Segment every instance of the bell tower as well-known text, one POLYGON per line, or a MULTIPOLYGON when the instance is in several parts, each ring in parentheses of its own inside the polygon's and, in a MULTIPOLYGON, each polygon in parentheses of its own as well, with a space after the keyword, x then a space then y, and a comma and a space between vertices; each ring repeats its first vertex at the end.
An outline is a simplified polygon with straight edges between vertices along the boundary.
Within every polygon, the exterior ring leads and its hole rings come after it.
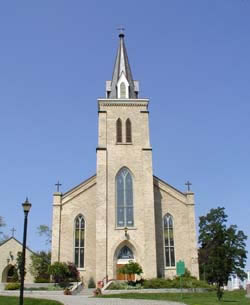
POLYGON ((98 99, 98 135, 97 160, 97 187, 96 210, 96 279, 101 280, 105 277, 116 278, 116 272, 118 247, 125 245, 133 252, 134 258, 142 267, 144 272, 143 276, 149 278, 156 277, 156 250, 154 204, 152 158, 152 149, 150 145, 148 99, 139 98, 139 82, 133 79, 124 40, 124 33, 120 33, 118 49, 111 81, 106 81, 106 98, 98 99))

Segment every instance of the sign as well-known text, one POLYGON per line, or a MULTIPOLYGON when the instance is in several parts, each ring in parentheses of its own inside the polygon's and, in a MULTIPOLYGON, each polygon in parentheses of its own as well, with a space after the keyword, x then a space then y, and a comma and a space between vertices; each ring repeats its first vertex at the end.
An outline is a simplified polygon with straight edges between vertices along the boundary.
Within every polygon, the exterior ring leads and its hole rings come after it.
POLYGON ((184 261, 181 261, 181 260, 177 262, 177 275, 179 276, 184 275, 185 271, 185 265, 184 261))

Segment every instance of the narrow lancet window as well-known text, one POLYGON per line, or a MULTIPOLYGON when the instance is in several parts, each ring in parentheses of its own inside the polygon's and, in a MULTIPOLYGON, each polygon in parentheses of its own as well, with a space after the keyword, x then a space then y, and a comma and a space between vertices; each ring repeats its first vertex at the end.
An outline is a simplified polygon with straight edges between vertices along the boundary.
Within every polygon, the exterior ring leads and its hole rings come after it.
POLYGON ((127 119, 126 122, 126 141, 127 143, 131 143, 132 141, 132 130, 131 123, 130 119, 127 119))
POLYGON ((116 121, 116 139, 117 143, 121 143, 122 141, 122 122, 120 118, 116 121))
POLYGON ((84 260, 85 240, 85 221, 82 215, 80 215, 76 217, 75 222, 75 247, 74 252, 75 254, 74 261, 77 268, 84 268, 84 260))
POLYGON ((165 260, 165 266, 168 267, 174 267, 175 265, 175 255, 174 242, 173 223, 173 218, 170 214, 166 214, 164 217, 164 240, 165 260))
POLYGON ((128 169, 126 168, 122 168, 117 175, 116 180, 116 206, 117 214, 116 212, 117 223, 117 227, 129 227, 134 226, 133 207, 133 183, 132 176, 128 169))
POLYGON ((124 82, 123 81, 120 85, 120 98, 126 98, 126 86, 124 82))

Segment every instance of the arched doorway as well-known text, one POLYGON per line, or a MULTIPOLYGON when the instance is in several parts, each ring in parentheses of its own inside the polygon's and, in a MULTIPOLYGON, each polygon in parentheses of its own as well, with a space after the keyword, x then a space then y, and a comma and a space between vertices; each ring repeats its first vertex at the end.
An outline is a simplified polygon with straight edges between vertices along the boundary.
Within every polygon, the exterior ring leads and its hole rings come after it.
POLYGON ((2 282, 14 282, 15 280, 15 266, 11 265, 8 265, 8 267, 7 265, 3 271, 2 276, 2 282))
POLYGON ((135 280, 135 276, 134 274, 130 275, 126 275, 121 273, 119 273, 118 269, 125 265, 129 263, 129 261, 135 261, 134 253, 130 247, 126 245, 125 245, 119 249, 117 256, 116 272, 117 280, 128 280, 130 281, 135 280))

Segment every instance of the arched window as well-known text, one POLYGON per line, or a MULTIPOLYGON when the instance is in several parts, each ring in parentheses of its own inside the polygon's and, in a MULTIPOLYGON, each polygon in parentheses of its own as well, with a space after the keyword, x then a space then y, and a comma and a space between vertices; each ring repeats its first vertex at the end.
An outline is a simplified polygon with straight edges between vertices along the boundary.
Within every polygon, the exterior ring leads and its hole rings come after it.
POLYGON ((116 199, 117 221, 117 226, 120 227, 130 227, 134 225, 133 212, 133 185, 132 176, 127 168, 122 168, 117 175, 116 180, 116 199))
POLYGON ((134 256, 132 251, 128 246, 124 246, 123 249, 122 247, 118 255, 118 259, 134 259, 134 256))
POLYGON ((75 236, 74 255, 75 253, 74 262, 77 268, 83 268, 84 266, 84 259, 85 239, 85 221, 82 215, 80 215, 76 217, 75 222, 75 236))
POLYGON ((174 243, 173 224, 173 218, 170 214, 166 214, 164 217, 164 238, 165 258, 165 266, 167 267, 171 267, 175 266, 175 254, 174 243))
POLYGON ((116 137, 117 143, 121 143, 122 141, 122 122, 120 118, 116 121, 116 137))
POLYGON ((123 81, 120 85, 120 98, 126 98, 126 86, 124 82, 123 81))
POLYGON ((127 143, 131 143, 132 141, 132 132, 131 123, 130 119, 127 119, 126 122, 126 141, 127 143))

